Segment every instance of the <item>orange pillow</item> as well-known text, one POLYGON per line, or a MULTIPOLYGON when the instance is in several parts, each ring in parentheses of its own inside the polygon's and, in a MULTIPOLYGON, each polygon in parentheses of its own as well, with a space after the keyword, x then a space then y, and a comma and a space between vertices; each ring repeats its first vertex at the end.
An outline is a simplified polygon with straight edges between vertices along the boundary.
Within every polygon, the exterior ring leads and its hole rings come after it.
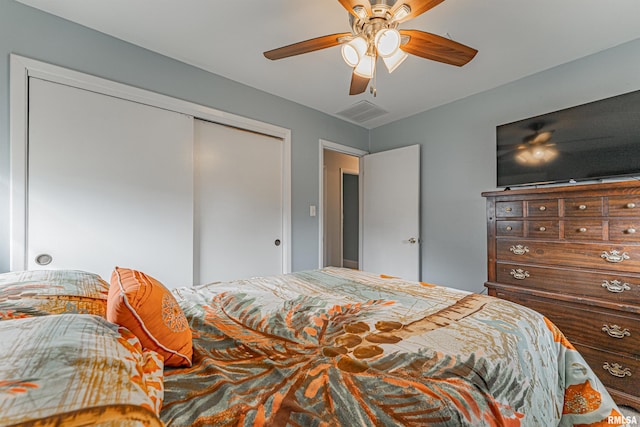
POLYGON ((111 277, 107 303, 107 320, 125 327, 138 337, 144 348, 156 351, 163 356, 165 366, 191 366, 192 352, 192 334, 185 315, 170 291, 154 278, 136 270, 116 267, 111 277))

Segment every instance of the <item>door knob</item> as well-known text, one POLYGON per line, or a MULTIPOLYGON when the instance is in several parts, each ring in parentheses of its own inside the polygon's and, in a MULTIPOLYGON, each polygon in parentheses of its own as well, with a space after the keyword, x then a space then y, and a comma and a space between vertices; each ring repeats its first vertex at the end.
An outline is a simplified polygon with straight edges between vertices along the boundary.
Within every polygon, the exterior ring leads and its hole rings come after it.
POLYGON ((280 239, 276 239, 274 243, 276 247, 277 246, 280 246, 281 242, 281 240, 280 239))
POLYGON ((409 238, 408 241, 410 244, 414 244, 417 243, 417 239, 412 237, 413 238, 409 238))

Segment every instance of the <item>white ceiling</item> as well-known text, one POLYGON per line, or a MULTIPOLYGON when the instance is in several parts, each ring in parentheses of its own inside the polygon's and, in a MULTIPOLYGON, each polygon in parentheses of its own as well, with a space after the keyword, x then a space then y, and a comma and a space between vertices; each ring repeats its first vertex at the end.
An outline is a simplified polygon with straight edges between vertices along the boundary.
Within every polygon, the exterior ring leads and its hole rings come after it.
POLYGON ((349 31, 348 14, 337 0, 310 1, 296 0, 239 1, 204 0, 18 0, 23 3, 222 76, 333 115, 364 99, 387 111, 387 115, 359 124, 372 128, 506 83, 640 37, 640 0, 448 0, 420 16, 401 25, 400 29, 417 29, 448 37, 477 49, 479 53, 469 64, 460 68, 411 56, 391 75, 379 62, 375 98, 368 92, 355 96, 348 96, 351 70, 342 60, 339 46, 277 61, 264 59, 262 52, 285 45, 324 35, 349 31))

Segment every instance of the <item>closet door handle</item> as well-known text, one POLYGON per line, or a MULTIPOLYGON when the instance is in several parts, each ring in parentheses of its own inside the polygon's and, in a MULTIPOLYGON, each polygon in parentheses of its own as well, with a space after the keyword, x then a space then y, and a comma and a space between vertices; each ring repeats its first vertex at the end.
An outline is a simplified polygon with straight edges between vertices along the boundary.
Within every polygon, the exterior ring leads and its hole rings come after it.
POLYGON ((53 260, 52 256, 49 254, 44 253, 46 254, 40 254, 36 256, 35 261, 37 265, 44 266, 49 265, 53 260))

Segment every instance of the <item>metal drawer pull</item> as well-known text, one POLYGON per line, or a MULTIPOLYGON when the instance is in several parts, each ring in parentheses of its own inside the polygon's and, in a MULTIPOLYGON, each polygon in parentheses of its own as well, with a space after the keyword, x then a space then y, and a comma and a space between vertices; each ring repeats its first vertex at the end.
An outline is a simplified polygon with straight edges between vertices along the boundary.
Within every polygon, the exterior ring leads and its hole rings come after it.
POLYGON ((587 206, 585 205, 579 205, 578 208, 580 210, 586 210, 587 208, 587 206))
POLYGON ((507 207, 505 210, 507 211, 505 212, 511 212, 512 210, 512 208, 511 207, 507 207))
POLYGON ((619 251, 615 250, 611 250, 611 254, 607 251, 603 251, 600 257, 604 259, 608 262, 615 263, 619 263, 624 261, 630 259, 629 255, 625 252, 621 253, 619 251))
POLYGON ((605 289, 606 288, 609 292, 616 293, 621 293, 625 291, 631 290, 631 288, 628 283, 621 283, 621 282, 617 280, 613 280, 610 282, 606 280, 605 279, 601 285, 605 289))
POLYGON ((605 362, 602 369, 606 370, 610 374, 619 378, 623 378, 627 376, 631 376, 633 374, 629 368, 623 368, 620 364, 613 362, 610 364, 609 362, 605 362))
POLYGON ((523 255, 529 252, 529 248, 527 246, 519 245, 514 245, 516 246, 511 246, 509 250, 515 254, 516 255, 523 255))
POLYGON ((542 226, 540 228, 539 226, 539 231, 543 232, 546 231, 546 227, 542 226))
POLYGON ((547 207, 546 209, 546 206, 540 206, 539 209, 541 211, 546 211, 547 207))
POLYGON ((636 233, 636 229, 632 228, 630 228, 624 231, 626 232, 624 233, 628 234, 632 234, 636 233))
POLYGON ((622 329, 620 326, 613 324, 615 325, 610 325, 604 324, 602 328, 602 331, 607 333, 610 337, 621 339, 625 337, 630 336, 631 334, 627 328, 622 329))
POLYGON ((508 231, 512 231, 513 228, 511 226, 507 226, 506 229, 508 231))
POLYGON ((626 208, 632 209, 636 207, 636 204, 632 202, 626 204, 626 208))
POLYGON ((583 233, 587 231, 587 228, 583 227, 582 227, 578 229, 578 232, 583 233))
POLYGON ((520 269, 512 269, 510 273, 515 279, 519 280, 523 280, 529 277, 530 277, 530 275, 528 271, 520 269))

